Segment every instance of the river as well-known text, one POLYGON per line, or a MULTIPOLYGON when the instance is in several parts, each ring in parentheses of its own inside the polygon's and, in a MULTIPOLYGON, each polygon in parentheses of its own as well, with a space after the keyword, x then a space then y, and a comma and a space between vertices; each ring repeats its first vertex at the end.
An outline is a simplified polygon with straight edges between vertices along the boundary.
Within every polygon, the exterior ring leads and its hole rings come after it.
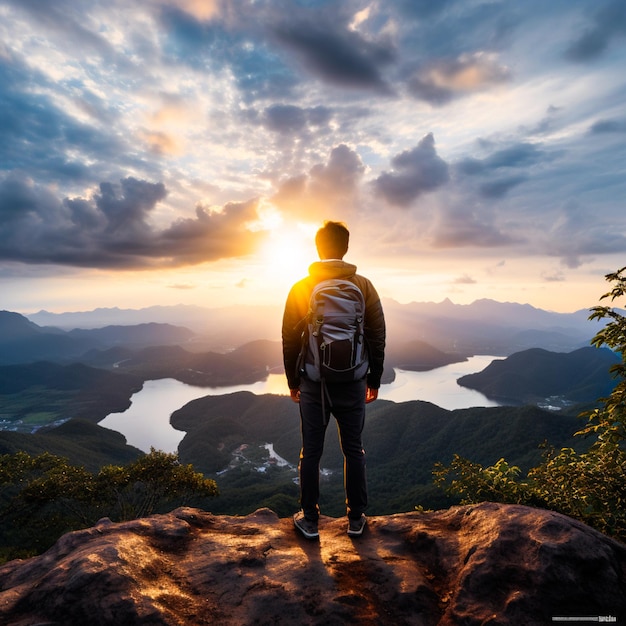
MULTIPOLYGON (((165 379, 146 381, 142 389, 131 397, 131 407, 121 413, 110 413, 99 425, 123 433, 129 444, 147 452, 151 447, 168 452, 175 452, 185 433, 174 429, 170 424, 169 419, 172 413, 194 399, 208 395, 223 395, 240 391, 250 391, 258 395, 265 394, 289 395, 284 374, 270 374, 266 380, 251 384, 212 388, 191 386, 172 379, 165 379)), ((413 372, 396 370, 396 378, 393 383, 381 386, 379 398, 396 402, 415 400, 427 401, 449 410, 479 406, 495 406, 499 405, 477 392, 460 386, 455 382, 461 376, 483 370, 492 360, 499 357, 481 355, 470 357, 466 362, 456 363, 424 372, 413 372)))

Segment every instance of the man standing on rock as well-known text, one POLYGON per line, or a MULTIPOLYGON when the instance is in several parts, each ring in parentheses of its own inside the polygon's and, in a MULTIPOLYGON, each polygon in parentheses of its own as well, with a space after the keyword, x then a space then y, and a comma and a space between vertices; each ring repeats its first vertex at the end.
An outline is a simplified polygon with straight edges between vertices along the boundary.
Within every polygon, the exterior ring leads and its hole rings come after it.
POLYGON ((337 421, 344 462, 344 479, 350 536, 361 536, 366 525, 367 488, 362 433, 365 420, 365 405, 377 399, 383 368, 385 337, 385 320, 379 296, 370 280, 356 273, 356 266, 342 261, 348 249, 349 232, 344 223, 328 221, 317 232, 315 242, 320 260, 309 267, 309 275, 291 287, 285 306, 282 328, 284 366, 292 400, 300 405, 302 444, 299 466, 301 510, 294 515, 294 525, 308 539, 318 539, 319 499, 319 471, 326 430, 331 413, 337 421))

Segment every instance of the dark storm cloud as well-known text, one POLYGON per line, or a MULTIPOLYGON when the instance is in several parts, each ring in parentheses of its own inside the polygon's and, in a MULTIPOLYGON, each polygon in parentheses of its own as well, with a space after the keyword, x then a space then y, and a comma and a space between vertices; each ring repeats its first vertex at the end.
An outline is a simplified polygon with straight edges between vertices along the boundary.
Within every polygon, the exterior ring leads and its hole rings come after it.
POLYGON ((436 154, 434 136, 430 132, 419 143, 415 148, 403 152, 392 159, 393 171, 382 174, 373 182, 377 193, 385 198, 389 203, 397 206, 406 207, 422 194, 437 189, 449 181, 449 171, 448 164, 436 154))
POLYGON ((49 191, 27 179, 12 176, 0 181, 0 259, 30 263, 55 264, 84 267, 136 268, 192 264, 233 256, 241 256, 252 252, 260 235, 249 231, 245 225, 257 219, 256 201, 226 204, 220 212, 197 206, 195 218, 180 219, 161 231, 154 228, 149 220, 156 207, 167 195, 164 185, 131 178, 123 179, 118 186, 107 182, 100 184, 100 191, 91 198, 66 198, 61 200, 49 191))
POLYGON ((591 23, 577 40, 573 42, 566 52, 566 56, 571 60, 577 62, 587 62, 595 60, 603 54, 615 40, 626 37, 626 2, 622 0, 611 0, 596 10, 591 19, 591 23))
POLYGON ((283 22, 273 27, 274 36, 278 42, 296 52, 306 68, 322 80, 342 87, 365 88, 385 93, 391 91, 383 77, 382 71, 395 57, 396 52, 390 42, 384 39, 377 41, 366 39, 359 33, 328 21, 299 20, 301 21, 283 22))

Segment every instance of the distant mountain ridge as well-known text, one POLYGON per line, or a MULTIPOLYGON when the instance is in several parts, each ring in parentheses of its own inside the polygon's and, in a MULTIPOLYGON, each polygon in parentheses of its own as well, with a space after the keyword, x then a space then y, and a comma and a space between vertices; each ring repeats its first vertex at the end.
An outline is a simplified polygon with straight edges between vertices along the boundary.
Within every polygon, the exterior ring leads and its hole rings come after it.
MULTIPOLYGON (((440 351, 465 355, 478 354, 505 355, 532 347, 541 347, 555 351, 569 351, 585 346, 602 326, 601 322, 590 322, 588 309, 569 313, 557 313, 536 308, 530 305, 482 299, 467 305, 456 304, 447 299, 439 303, 429 302, 402 304, 386 298, 383 302, 387 324, 389 347, 402 346, 408 341, 424 341, 440 351)), ((122 325, 152 322, 183 326, 206 337, 209 349, 229 349, 257 339, 280 340, 283 302, 272 306, 201 307, 185 305, 148 307, 141 309, 102 308, 91 311, 64 313, 53 313, 42 311, 27 316, 29 320, 43 326, 53 326, 66 329, 81 328, 94 328, 105 325, 122 325)))
POLYGON ((163 345, 184 343, 190 341, 194 334, 189 329, 168 324, 144 323, 133 326, 109 326, 97 329, 77 329, 67 332, 54 327, 42 327, 15 312, 0 311, 0 365, 27 363, 39 360, 51 360, 59 362, 79 359, 87 351, 97 349, 101 350, 120 345, 139 347, 158 344, 163 345))

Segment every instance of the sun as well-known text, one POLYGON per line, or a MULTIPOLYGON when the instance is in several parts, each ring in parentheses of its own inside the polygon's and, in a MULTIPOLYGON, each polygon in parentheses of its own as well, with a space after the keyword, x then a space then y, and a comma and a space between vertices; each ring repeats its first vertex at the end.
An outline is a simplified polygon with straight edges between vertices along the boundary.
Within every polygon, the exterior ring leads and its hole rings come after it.
POLYGON ((306 276, 310 264, 317 259, 314 243, 314 229, 312 235, 307 225, 295 225, 291 227, 282 225, 269 231, 266 241, 262 247, 260 257, 263 273, 271 283, 292 283, 306 276))

